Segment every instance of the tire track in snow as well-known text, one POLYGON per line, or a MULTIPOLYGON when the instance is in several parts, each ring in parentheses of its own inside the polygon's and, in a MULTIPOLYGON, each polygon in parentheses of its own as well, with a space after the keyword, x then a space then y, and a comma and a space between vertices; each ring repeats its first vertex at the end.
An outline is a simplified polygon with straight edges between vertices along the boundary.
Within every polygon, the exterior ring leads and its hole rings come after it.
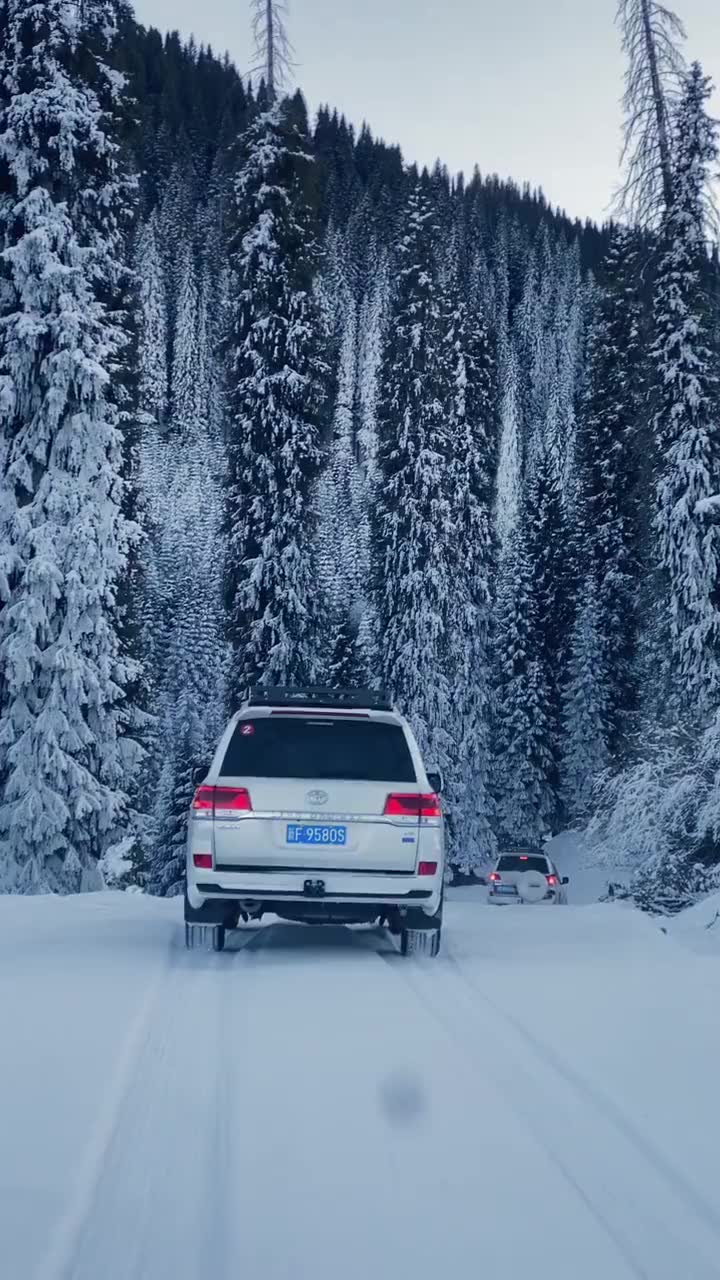
POLYGON ((89 1216, 107 1155, 116 1135, 118 1122, 154 1012, 158 1006, 161 993, 173 966, 173 946, 170 942, 163 963, 159 965, 146 989, 129 1026, 107 1088, 98 1119, 82 1157, 67 1206, 52 1232, 45 1252, 35 1272, 35 1280, 64 1280, 70 1271, 84 1223, 89 1216))
POLYGON ((215 1157, 214 1138, 221 1132, 217 1093, 221 1062, 225 1059, 223 1001, 232 976, 220 974, 231 958, 202 948, 186 953, 182 928, 176 930, 129 1026, 67 1205, 54 1231, 33 1280, 153 1280, 170 1273, 177 1280, 194 1280, 203 1273, 209 1244, 214 1250, 212 1273, 221 1274, 215 1262, 224 1259, 222 1179, 215 1157))
POLYGON ((622 1126, 619 1130, 597 1106, 595 1101, 573 1086, 568 1096, 568 1082, 484 996, 483 992, 467 979, 451 955, 435 961, 420 960, 395 963, 395 956, 377 953, 391 967, 478 1072, 501 1094, 509 1108, 522 1120, 531 1135, 613 1243, 628 1269, 640 1280, 676 1280, 681 1273, 690 1280, 718 1280, 720 1248, 715 1212, 699 1212, 693 1191, 688 1201, 686 1181, 673 1170, 669 1179, 643 1145, 639 1146, 622 1126), (678 1199, 684 1199, 694 1223, 679 1211, 678 1199), (483 997, 486 1018, 477 1010, 477 996, 483 997))
POLYGON ((218 969, 226 971, 220 984, 218 1012, 218 1038, 213 1050, 217 1063, 215 1101, 209 1131, 209 1165, 206 1185, 212 1189, 209 1199, 213 1211, 205 1214, 205 1240, 201 1251, 203 1259, 213 1258, 211 1270, 215 1280, 236 1280, 243 1249, 241 1178, 240 1170, 247 1161, 242 1136, 240 1099, 243 1095, 241 1075, 246 1047, 243 1037, 248 1005, 254 991, 248 980, 259 959, 257 954, 264 944, 265 927, 234 933, 239 943, 216 957, 218 969))
POLYGON ((615 1101, 581 1075, 550 1046, 527 1028, 515 1017, 492 1000, 482 988, 468 976, 454 956, 448 955, 446 960, 475 998, 479 999, 520 1038, 544 1066, 555 1073, 564 1085, 573 1089, 612 1126, 616 1129, 623 1139, 634 1145, 640 1155, 648 1161, 666 1181, 671 1189, 717 1234, 720 1248, 720 1213, 678 1169, 671 1165, 663 1154, 618 1105, 615 1101))

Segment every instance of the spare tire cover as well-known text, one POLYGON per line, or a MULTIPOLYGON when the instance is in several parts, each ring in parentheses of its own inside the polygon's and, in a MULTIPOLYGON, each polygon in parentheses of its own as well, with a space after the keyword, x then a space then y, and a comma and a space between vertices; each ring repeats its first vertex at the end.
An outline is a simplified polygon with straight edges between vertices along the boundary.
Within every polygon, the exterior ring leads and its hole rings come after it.
POLYGON ((544 899, 548 891, 548 885, 546 877, 538 871, 529 871, 522 874, 519 879, 518 886, 519 895, 523 902, 536 903, 544 899))

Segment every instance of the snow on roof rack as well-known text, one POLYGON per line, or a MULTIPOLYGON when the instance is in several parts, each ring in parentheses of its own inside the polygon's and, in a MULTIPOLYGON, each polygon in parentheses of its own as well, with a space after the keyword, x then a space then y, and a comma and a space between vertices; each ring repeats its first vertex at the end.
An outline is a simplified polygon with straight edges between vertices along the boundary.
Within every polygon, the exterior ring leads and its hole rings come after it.
POLYGON ((383 693, 366 688, 338 689, 311 686, 301 687, 287 687, 257 686, 249 689, 246 701, 250 706, 267 706, 282 707, 286 706, 321 707, 340 709, 350 707, 381 711, 393 711, 393 705, 389 698, 383 693))

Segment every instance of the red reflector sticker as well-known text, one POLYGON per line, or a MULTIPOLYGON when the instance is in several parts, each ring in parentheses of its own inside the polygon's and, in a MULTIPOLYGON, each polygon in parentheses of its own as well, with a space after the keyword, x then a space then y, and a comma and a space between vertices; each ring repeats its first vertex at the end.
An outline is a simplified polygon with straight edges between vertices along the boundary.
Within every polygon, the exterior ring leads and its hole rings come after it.
POLYGON ((255 730, 253 723, 247 723, 242 725, 241 732, 241 736, 250 736, 254 734, 255 730))

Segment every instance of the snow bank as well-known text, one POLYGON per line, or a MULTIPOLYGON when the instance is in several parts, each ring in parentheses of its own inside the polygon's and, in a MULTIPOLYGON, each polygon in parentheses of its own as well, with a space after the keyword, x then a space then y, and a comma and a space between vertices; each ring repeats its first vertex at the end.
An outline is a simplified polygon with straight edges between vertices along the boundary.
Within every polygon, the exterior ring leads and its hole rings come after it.
POLYGON ((720 953, 720 892, 711 895, 664 923, 669 935, 678 942, 696 951, 720 953))

